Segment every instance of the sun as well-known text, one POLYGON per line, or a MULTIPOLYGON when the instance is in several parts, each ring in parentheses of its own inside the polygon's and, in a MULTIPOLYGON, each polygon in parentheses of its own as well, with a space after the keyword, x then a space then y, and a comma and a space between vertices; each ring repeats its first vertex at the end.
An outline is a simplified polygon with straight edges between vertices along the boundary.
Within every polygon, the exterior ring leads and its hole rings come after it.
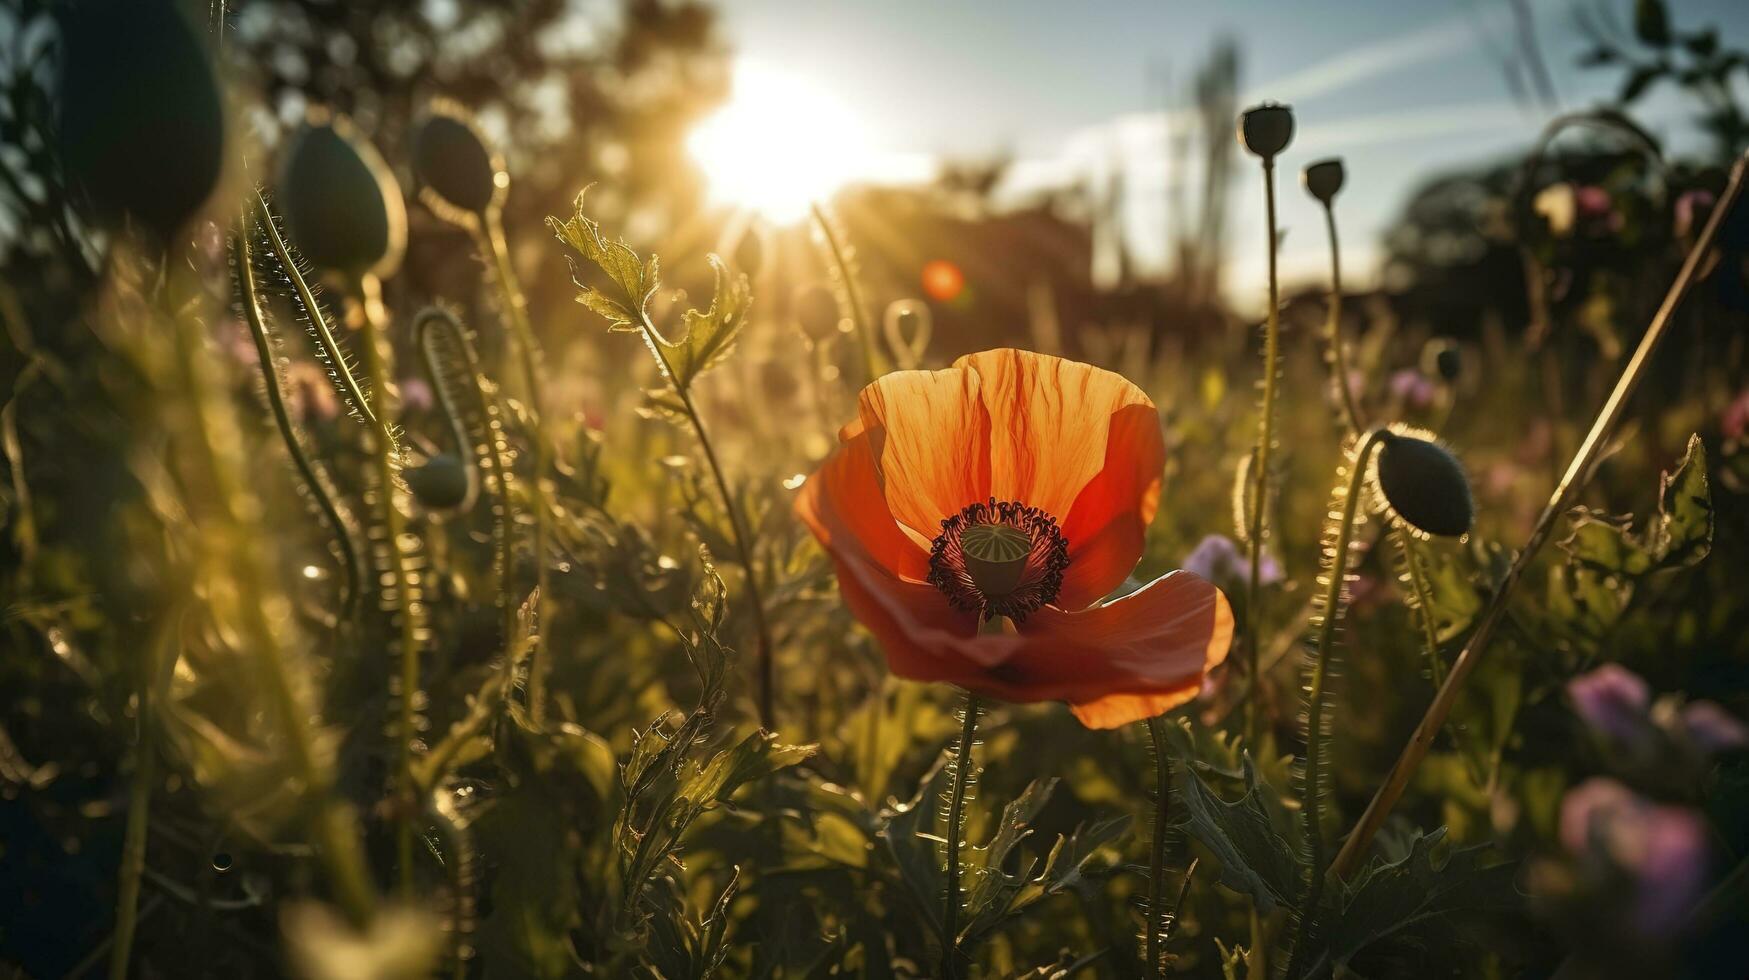
POLYGON ((716 203, 752 209, 774 223, 787 224, 805 218, 811 204, 824 199, 863 174, 869 163, 869 136, 850 110, 830 92, 802 78, 758 62, 739 61, 734 68, 731 97, 724 107, 701 123, 688 138, 686 145, 706 175, 710 198, 716 203))

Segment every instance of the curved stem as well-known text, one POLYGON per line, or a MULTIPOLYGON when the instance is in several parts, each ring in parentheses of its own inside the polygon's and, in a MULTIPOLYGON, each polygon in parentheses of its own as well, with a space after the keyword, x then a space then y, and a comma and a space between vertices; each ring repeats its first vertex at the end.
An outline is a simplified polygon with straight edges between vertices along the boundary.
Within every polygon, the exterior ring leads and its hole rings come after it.
POLYGON ((950 795, 946 836, 946 890, 942 921, 942 976, 948 980, 957 980, 962 976, 958 945, 959 915, 962 899, 961 893, 959 852, 963 835, 964 805, 968 780, 973 763, 972 751, 979 708, 976 695, 968 691, 964 701, 962 730, 955 750, 953 779, 950 795))
POLYGON ((1431 618, 1430 593, 1425 569, 1422 565, 1418 547, 1411 534, 1399 528, 1392 528, 1391 536, 1402 554, 1416 608, 1416 618, 1420 621, 1431 677, 1436 687, 1444 681, 1444 665, 1440 655, 1440 647, 1436 627, 1431 618))
POLYGON ((1725 219, 1737 203, 1749 172, 1748 153, 1738 158, 1727 185, 1639 345, 1538 520, 1524 548, 1519 552, 1482 612, 1471 635, 1432 702, 1332 866, 1331 873, 1341 876, 1352 871, 1418 768, 1444 724, 1463 685, 1505 613, 1506 602, 1530 564, 1591 475, 1630 398, 1647 371, 1652 355, 1668 332, 1676 311, 1692 286, 1702 261, 1710 254, 1725 219))
MULTIPOLYGON (((396 502, 399 476, 396 465, 397 444, 388 417, 386 400, 376 417, 372 462, 378 497, 376 502, 385 540, 381 544, 387 588, 392 589, 393 613, 398 631, 399 675, 399 708, 395 820, 399 884, 402 895, 410 898, 413 892, 414 833, 412 823, 416 785, 414 769, 414 745, 417 739, 417 700, 420 678, 418 621, 413 592, 413 579, 401 541, 407 531, 405 518, 396 502)), ((354 298, 361 308, 361 344, 366 375, 371 389, 386 398, 390 385, 385 311, 382 306, 379 281, 368 273, 353 280, 354 298)))
MULTIPOLYGON (((537 598, 534 622, 545 626, 544 606, 548 593, 548 556, 552 516, 548 501, 547 475, 553 466, 553 440, 546 421, 545 383, 541 348, 531 326, 524 297, 510 257, 499 207, 488 208, 483 221, 472 224, 485 250, 491 254, 493 275, 519 355, 534 425, 533 437, 535 456, 530 498, 536 514, 534 550, 537 598)), ((540 638, 529 652, 528 697, 530 718, 538 729, 544 726, 547 660, 543 656, 547 643, 540 638)))
POLYGON ((1331 286, 1326 337, 1330 346, 1332 378, 1347 427, 1351 433, 1359 434, 1365 425, 1351 389, 1345 349, 1341 328, 1343 293, 1338 233, 1332 204, 1326 203, 1324 207, 1330 252, 1331 268, 1331 286))
POLYGON ((1171 763, 1162 716, 1146 719, 1156 766, 1156 805, 1152 832, 1145 948, 1148 975, 1164 978, 1168 972, 1164 962, 1162 946, 1167 932, 1167 910, 1162 900, 1172 787, 1171 763))
POLYGON ((761 586, 752 555, 749 536, 708 432, 688 389, 673 380, 676 376, 658 340, 660 336, 647 312, 640 311, 640 324, 649 347, 679 400, 705 456, 707 464, 729 520, 732 541, 745 577, 754 618, 758 647, 757 705, 761 726, 769 730, 775 728, 773 648, 761 586))
POLYGON ((1354 453, 1330 566, 1326 572, 1324 611, 1317 638, 1313 668, 1308 694, 1308 722, 1302 809, 1303 837, 1309 856, 1308 878, 1290 950, 1287 977, 1292 980, 1300 975, 1310 924, 1319 911, 1325 881, 1322 821, 1321 767, 1324 738, 1323 721, 1329 665, 1336 629, 1342 614, 1342 592, 1348 573, 1348 557, 1369 458, 1376 446, 1391 436, 1383 430, 1376 430, 1367 434, 1354 453))
POLYGON ((1273 426, 1279 354, 1279 303, 1277 270, 1276 217, 1273 160, 1265 159, 1263 163, 1268 241, 1268 305, 1265 324, 1265 346, 1262 403, 1258 439, 1252 461, 1253 489, 1248 531, 1248 566, 1244 655, 1246 674, 1251 684, 1251 694, 1247 703, 1246 728, 1248 746, 1256 751, 1260 736, 1260 721, 1257 700, 1262 688, 1258 674, 1259 608, 1260 579, 1270 458, 1273 442, 1273 426))
POLYGON ((847 301, 854 324, 868 381, 872 382, 886 372, 873 338, 873 331, 862 302, 859 286, 850 266, 847 254, 825 212, 817 202, 809 206, 827 244, 845 291, 847 301))
POLYGON ((240 218, 235 247, 240 305, 254 341, 268 402, 281 438, 306 489, 332 530, 340 554, 343 576, 343 590, 341 595, 342 619, 350 619, 361 590, 363 575, 359 545, 354 539, 350 515, 343 513, 328 479, 308 453, 288 406, 276 361, 278 355, 258 292, 253 254, 254 236, 250 234, 250 217, 246 214, 240 218))

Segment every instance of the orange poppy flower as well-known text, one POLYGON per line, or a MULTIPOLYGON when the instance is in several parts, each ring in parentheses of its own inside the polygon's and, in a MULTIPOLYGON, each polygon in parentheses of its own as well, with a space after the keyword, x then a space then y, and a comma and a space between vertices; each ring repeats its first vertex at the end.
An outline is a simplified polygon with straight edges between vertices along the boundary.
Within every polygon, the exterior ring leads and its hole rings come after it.
POLYGON ((1225 658, 1234 628, 1230 607, 1218 588, 1190 572, 1175 571, 1118 600, 1098 605, 1134 568, 1160 497, 1165 452, 1156 408, 1141 390, 1116 374, 1073 361, 1006 348, 963 357, 945 371, 900 371, 880 378, 861 392, 859 418, 840 430, 840 446, 802 489, 795 509, 832 557, 845 603, 880 642, 893 673, 909 679, 953 683, 976 693, 1012 701, 1064 700, 1088 727, 1111 728, 1164 712, 1194 697, 1206 672, 1225 658), (980 626, 1001 615, 1014 627, 997 632, 980 626))

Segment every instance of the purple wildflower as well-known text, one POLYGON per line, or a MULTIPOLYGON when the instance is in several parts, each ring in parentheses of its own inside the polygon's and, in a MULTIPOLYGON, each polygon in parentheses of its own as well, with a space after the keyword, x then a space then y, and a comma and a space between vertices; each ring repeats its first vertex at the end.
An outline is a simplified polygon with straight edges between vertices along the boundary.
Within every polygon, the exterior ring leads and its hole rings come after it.
POLYGON ((1610 663, 1568 681, 1567 691, 1576 713, 1592 728, 1614 739, 1628 739, 1644 728, 1649 700, 1649 691, 1644 679, 1619 665, 1610 663))

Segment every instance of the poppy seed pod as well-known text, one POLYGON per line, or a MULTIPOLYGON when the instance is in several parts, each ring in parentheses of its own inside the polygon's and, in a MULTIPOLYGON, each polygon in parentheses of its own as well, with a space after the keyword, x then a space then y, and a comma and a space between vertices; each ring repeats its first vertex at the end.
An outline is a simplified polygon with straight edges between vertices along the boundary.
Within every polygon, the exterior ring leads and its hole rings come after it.
POLYGON ((1302 172, 1302 180, 1307 191, 1326 206, 1330 206, 1344 185, 1345 177, 1345 169, 1341 158, 1329 158, 1309 164, 1302 172))
POLYGON ((176 234, 212 194, 223 169, 225 130, 223 103, 211 65, 199 40, 174 3, 161 0, 68 4, 61 17, 62 54, 58 90, 59 150, 69 184, 88 197, 100 221, 132 220, 165 241, 176 234))
POLYGON ((470 115, 457 104, 445 99, 432 102, 416 125, 412 137, 412 170, 422 190, 436 196, 442 204, 464 215, 476 215, 499 203, 509 183, 502 162, 489 148, 470 115))
POLYGON ((403 475, 409 489, 420 505, 428 510, 447 511, 464 507, 472 494, 470 472, 460 458, 448 453, 440 453, 430 458, 424 465, 408 468, 403 475))
POLYGON ((1249 152, 1270 162, 1290 145, 1294 131, 1294 122, 1291 107, 1283 104, 1267 101, 1242 112, 1239 124, 1239 139, 1249 152))
POLYGON ((1462 356, 1457 343, 1447 338, 1434 338, 1427 343, 1422 353, 1422 371, 1427 374, 1436 374, 1447 383, 1455 382, 1461 373, 1462 363, 1462 356))
POLYGON ((278 204, 295 243, 314 266, 351 275, 387 275, 398 266, 406 243, 406 211, 399 186, 386 163, 345 117, 316 111, 286 148, 279 177, 278 204))
POLYGON ((1468 533, 1473 525, 1474 505, 1468 481, 1461 464, 1452 453, 1431 439, 1403 432, 1383 432, 1376 456, 1376 487, 1385 504, 1394 515, 1412 528, 1429 535, 1460 536, 1468 533))

